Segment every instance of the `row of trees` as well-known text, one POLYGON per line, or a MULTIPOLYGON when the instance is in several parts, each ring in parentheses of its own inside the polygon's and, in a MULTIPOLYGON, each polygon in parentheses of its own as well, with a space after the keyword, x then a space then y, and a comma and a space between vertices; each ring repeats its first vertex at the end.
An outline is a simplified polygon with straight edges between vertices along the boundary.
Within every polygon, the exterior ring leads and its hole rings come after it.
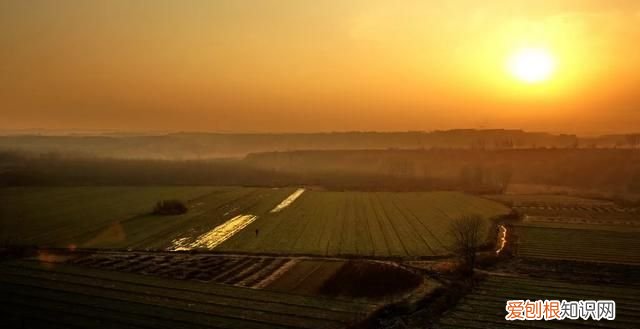
POLYGON ((500 193, 504 193, 511 182, 513 175, 513 171, 511 167, 507 165, 502 165, 486 166, 479 164, 462 167, 460 174, 460 186, 465 189, 470 190, 493 191, 500 193))
MULTIPOLYGON (((536 144, 526 145, 520 141, 515 141, 509 138, 504 139, 496 139, 492 140, 478 139, 468 146, 472 149, 486 150, 484 149, 508 150, 518 148, 537 148, 536 144)), ((634 133, 625 135, 615 143, 614 147, 621 147, 640 148, 640 133, 634 133)), ((573 140, 567 141, 564 145, 556 147, 574 149, 581 147, 594 148, 598 147, 598 141, 593 141, 585 143, 578 138, 574 138, 573 140)), ((607 145, 612 146, 611 143, 604 143, 607 145)), ((542 146, 546 148, 550 146, 542 146)))

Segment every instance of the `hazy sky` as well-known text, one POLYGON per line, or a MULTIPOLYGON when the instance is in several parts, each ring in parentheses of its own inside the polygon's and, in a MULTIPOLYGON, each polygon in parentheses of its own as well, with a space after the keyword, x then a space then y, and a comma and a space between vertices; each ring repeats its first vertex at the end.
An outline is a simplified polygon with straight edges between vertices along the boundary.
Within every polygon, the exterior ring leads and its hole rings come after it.
POLYGON ((172 1, 48 1, 0 0, 0 129, 45 128, 60 129, 184 130, 249 132, 264 131, 420 130, 493 127, 588 133, 640 130, 640 0, 477 1, 473 0, 443 1, 252 0, 172 1), (509 56, 525 46, 546 49, 556 60, 556 70, 549 81, 533 85, 518 81, 505 69, 509 56))

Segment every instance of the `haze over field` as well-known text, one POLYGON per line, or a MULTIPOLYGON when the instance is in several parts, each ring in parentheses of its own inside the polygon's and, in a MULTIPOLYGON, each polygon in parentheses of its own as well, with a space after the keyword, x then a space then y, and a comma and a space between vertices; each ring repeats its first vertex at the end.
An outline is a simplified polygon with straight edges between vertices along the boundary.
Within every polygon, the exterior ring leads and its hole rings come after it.
POLYGON ((484 1, 459 0, 443 2, 407 1, 238 1, 29 1, 9 0, 0 2, 0 130, 41 128, 48 129, 101 129, 139 131, 300 132, 360 130, 393 131, 469 128, 505 128, 586 134, 627 133, 640 126, 640 98, 636 88, 640 83, 640 2, 633 0, 599 1, 484 1))

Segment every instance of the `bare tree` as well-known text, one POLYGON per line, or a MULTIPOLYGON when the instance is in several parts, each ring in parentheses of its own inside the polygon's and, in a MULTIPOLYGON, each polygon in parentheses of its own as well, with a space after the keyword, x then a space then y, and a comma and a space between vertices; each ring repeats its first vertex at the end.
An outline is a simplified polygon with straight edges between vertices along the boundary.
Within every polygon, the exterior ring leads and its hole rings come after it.
POLYGON ((483 234, 485 226, 485 222, 481 216, 477 215, 468 215, 452 220, 449 227, 448 233, 452 241, 451 250, 461 258, 464 270, 468 273, 472 273, 475 266, 476 258, 476 253, 485 238, 483 234))

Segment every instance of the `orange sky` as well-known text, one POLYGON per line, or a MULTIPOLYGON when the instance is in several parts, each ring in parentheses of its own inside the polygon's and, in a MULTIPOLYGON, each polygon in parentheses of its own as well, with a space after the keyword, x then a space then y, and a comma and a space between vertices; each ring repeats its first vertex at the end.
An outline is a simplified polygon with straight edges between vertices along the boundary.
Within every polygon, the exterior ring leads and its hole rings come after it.
POLYGON ((588 134, 640 130, 640 0, 493 1, 373 1, 237 0, 221 1, 4 1, 0 2, 0 129, 48 128, 59 129, 182 130, 250 132, 290 132, 360 130, 424 130, 458 128, 511 128, 588 134), (550 81, 534 85, 524 84, 505 71, 506 59, 520 48, 531 46, 546 48, 557 60, 557 69, 550 81))

